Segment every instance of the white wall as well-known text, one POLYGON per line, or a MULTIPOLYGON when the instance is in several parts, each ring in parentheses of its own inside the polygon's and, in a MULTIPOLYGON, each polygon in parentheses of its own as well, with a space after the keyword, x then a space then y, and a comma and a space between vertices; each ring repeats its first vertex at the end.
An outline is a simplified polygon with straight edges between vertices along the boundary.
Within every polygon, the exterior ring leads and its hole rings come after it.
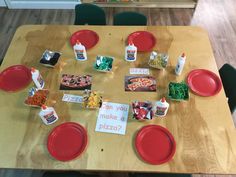
POLYGON ((4 0, 0 0, 0 7, 5 7, 6 5, 5 1, 4 0))
MULTIPOLYGON (((80 0, 5 0, 6 3, 9 9, 74 9, 75 5, 81 3, 80 0)), ((3 0, 0 0, 1 1, 3 0)))

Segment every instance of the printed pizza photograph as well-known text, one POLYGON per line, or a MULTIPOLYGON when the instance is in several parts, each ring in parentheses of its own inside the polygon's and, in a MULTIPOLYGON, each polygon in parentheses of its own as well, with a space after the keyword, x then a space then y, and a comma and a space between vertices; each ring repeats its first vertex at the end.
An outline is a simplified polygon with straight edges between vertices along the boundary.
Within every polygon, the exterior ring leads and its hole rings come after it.
POLYGON ((150 76, 125 76, 125 91, 129 91, 146 92, 155 92, 156 90, 156 81, 154 77, 150 76))
POLYGON ((60 83, 60 90, 82 90, 89 89, 90 91, 92 84, 92 76, 88 75, 81 75, 83 76, 76 75, 66 74, 62 74, 61 80, 60 83))

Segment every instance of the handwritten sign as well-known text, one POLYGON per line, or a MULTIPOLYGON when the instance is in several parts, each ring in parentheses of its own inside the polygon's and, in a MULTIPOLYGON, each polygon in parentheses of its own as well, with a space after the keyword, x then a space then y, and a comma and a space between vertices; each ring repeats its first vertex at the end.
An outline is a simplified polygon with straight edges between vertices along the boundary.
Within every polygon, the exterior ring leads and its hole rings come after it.
POLYGON ((130 68, 130 74, 138 74, 149 75, 149 73, 150 73, 148 68, 130 68))
POLYGON ((107 102, 103 102, 102 107, 100 108, 97 120, 95 131, 102 132, 118 134, 120 134, 124 135, 126 130, 127 121, 128 117, 129 105, 123 104, 113 103, 107 102))
POLYGON ((83 97, 81 96, 69 94, 64 94, 62 100, 62 101, 76 103, 83 103, 83 97))

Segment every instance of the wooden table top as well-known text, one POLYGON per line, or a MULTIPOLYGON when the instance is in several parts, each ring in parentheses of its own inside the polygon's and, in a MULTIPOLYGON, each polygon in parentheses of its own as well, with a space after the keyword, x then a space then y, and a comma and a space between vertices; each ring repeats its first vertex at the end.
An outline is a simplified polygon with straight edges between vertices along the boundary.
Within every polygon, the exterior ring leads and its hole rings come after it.
POLYGON ((0 92, 0 112, 1 116, 0 131, 0 168, 17 168, 65 170, 97 170, 120 171, 132 171, 186 173, 203 173, 236 174, 236 133, 223 88, 215 97, 201 97, 190 92, 190 101, 184 102, 169 101, 170 106, 167 116, 163 118, 156 118, 150 121, 140 122, 133 120, 130 112, 127 126, 126 135, 119 135, 95 132, 98 110, 89 111, 81 108, 78 104, 69 103, 61 101, 63 93, 81 94, 81 91, 59 91, 59 83, 62 73, 75 74, 91 74, 93 78, 93 90, 103 91, 103 97, 105 101, 128 104, 135 100, 145 100, 156 101, 166 94, 169 81, 179 82, 186 79, 187 74, 193 69, 202 68, 214 71, 218 76, 218 71, 208 37, 207 32, 198 27, 160 27, 156 26, 132 27, 104 26, 63 26, 29 25, 18 28, 5 57, 0 70, 15 64, 22 64, 39 69, 46 82, 45 88, 49 89, 50 93, 48 103, 49 107, 53 105, 60 119, 54 124, 49 126, 44 125, 38 115, 39 109, 27 107, 23 103, 28 93, 28 89, 33 86, 33 82, 27 89, 14 93, 0 92), (147 63, 150 53, 139 53, 137 61, 133 63, 129 63, 124 60, 124 51, 126 39, 129 34, 141 30, 150 31, 157 39, 155 50, 168 53, 170 57, 167 69, 162 71, 150 68, 151 74, 157 78, 158 86, 157 92, 151 93, 138 92, 132 93, 124 91, 124 76, 129 74, 129 67, 148 67, 147 63), (176 141, 176 154, 170 162, 160 165, 151 165, 146 163, 139 158, 134 148, 134 138, 137 131, 143 126, 150 124, 156 124, 166 127, 173 135, 176 141), (86 150, 80 157, 68 162, 61 162, 52 158, 46 148, 47 137, 50 131, 56 126, 67 121, 77 122, 87 128, 89 142, 86 150), (96 46, 87 51, 88 60, 80 63, 74 59, 74 54, 69 42, 70 37, 76 30, 87 29, 96 31, 100 38, 96 46), (114 69, 113 73, 99 73, 93 70, 92 64, 98 54, 115 57, 114 69), (45 67, 39 64, 39 60, 45 49, 63 52, 60 60, 54 69, 45 67), (185 67, 181 76, 176 76, 173 71, 178 57, 184 51, 187 56, 185 67))

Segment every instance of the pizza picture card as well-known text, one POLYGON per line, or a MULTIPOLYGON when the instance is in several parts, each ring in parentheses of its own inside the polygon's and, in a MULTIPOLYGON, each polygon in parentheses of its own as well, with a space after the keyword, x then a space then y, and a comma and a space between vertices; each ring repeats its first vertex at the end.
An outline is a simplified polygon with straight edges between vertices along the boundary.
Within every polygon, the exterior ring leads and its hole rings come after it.
POLYGON ((156 79, 154 77, 150 76, 125 76, 125 91, 129 91, 150 92, 155 92, 156 90, 156 79))
POLYGON ((91 90, 92 80, 92 76, 88 75, 83 75, 83 76, 67 74, 62 74, 62 77, 60 83, 60 90, 83 90, 87 89, 91 90))

